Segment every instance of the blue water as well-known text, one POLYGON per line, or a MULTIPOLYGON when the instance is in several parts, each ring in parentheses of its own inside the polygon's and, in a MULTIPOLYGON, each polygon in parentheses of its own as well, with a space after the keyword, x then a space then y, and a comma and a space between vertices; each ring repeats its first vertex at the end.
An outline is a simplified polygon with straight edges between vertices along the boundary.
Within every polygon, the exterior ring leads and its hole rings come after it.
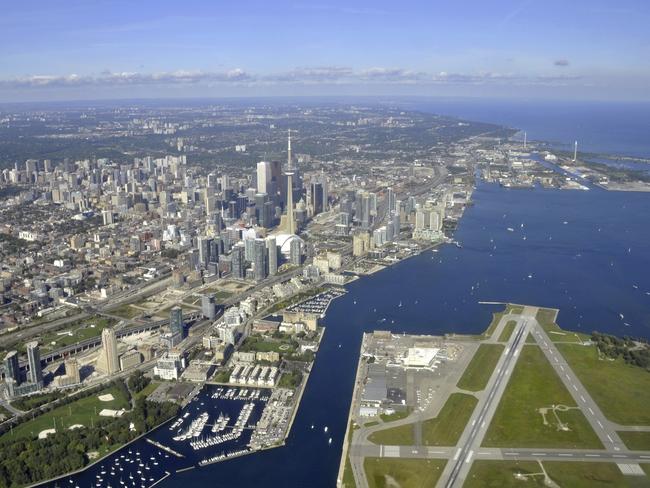
POLYGON ((433 113, 453 116, 470 120, 500 124, 527 132, 528 139, 549 142, 553 147, 572 151, 574 141, 578 139, 580 151, 646 158, 650 157, 650 103, 626 102, 585 102, 522 100, 450 99, 415 99, 411 101, 399 101, 395 103, 408 108, 433 113))
POLYGON ((481 184, 474 195, 475 205, 467 210, 456 235, 464 248, 446 246, 437 253, 428 252, 348 285, 349 293, 333 302, 325 319, 327 330, 290 436, 285 447, 176 475, 163 482, 164 487, 210 486, 217 487, 330 487, 335 485, 362 333, 377 328, 415 333, 440 334, 447 332, 475 333, 484 330, 495 307, 480 305, 478 301, 509 301, 561 308, 559 323, 566 328, 590 332, 595 329, 616 334, 650 337, 650 218, 647 194, 598 191, 506 190, 493 185, 481 184), (334 438, 332 445, 326 444, 329 436, 334 438), (330 428, 327 434, 322 431, 325 424, 330 428))

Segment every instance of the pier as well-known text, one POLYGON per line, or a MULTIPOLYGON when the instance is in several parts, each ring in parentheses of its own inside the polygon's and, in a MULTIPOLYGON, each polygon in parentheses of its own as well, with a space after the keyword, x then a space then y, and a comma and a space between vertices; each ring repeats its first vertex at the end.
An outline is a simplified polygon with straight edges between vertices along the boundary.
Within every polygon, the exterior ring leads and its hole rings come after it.
POLYGON ((149 438, 144 439, 149 443, 159 448, 160 449, 165 451, 179 458, 184 458, 185 456, 166 446, 160 443, 149 438))

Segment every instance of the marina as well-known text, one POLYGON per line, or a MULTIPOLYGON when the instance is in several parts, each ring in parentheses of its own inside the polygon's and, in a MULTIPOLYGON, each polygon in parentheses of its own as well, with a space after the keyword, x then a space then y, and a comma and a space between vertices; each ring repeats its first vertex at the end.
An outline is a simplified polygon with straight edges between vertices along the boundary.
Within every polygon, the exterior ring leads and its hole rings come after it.
POLYGON ((249 444, 252 436, 271 396, 269 389, 229 387, 206 384, 202 390, 187 404, 173 423, 160 427, 144 437, 103 459, 86 470, 43 485, 54 487, 74 487, 115 488, 128 487, 149 488, 169 476, 171 472, 178 472, 240 456, 253 451, 249 444))

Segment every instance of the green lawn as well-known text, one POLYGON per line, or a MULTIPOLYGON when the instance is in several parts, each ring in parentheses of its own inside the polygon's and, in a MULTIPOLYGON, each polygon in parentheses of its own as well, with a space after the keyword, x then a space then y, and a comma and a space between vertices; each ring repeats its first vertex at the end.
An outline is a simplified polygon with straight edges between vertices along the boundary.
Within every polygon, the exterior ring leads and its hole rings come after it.
POLYGON ((424 421, 422 425, 422 436, 423 444, 435 446, 452 446, 456 445, 478 401, 474 396, 460 393, 453 393, 449 398, 436 418, 424 421))
POLYGON ((144 389, 134 395, 135 398, 146 397, 154 391, 160 384, 160 382, 155 381, 151 381, 144 389))
POLYGON ((552 412, 547 413, 548 425, 544 425, 542 416, 537 410, 542 407, 547 408, 555 405, 576 406, 570 394, 566 389, 539 347, 527 345, 523 349, 485 437, 484 445, 496 447, 603 448, 603 446, 580 410, 574 409, 558 413, 560 420, 569 426, 568 431, 558 429, 552 412))
POLYGON ((491 336, 493 333, 502 317, 507 314, 513 314, 520 315, 523 311, 523 307, 515 305, 507 304, 505 308, 502 312, 497 312, 493 313, 493 317, 490 324, 484 333, 484 336, 491 336))
MULTIPOLYGON (((439 413, 437 418, 422 421, 422 441, 424 445, 441 446, 452 446, 456 444, 466 425, 469 418, 475 407, 477 402, 476 398, 471 395, 459 393, 453 393, 449 398, 439 413)), ((414 445, 414 424, 411 423, 378 431, 369 436, 369 440, 375 444, 396 445, 414 445)))
POLYGON ((617 431, 618 434, 626 445, 628 449, 635 450, 645 450, 650 451, 650 432, 621 431, 617 431))
POLYGON ((103 329, 111 326, 115 324, 116 320, 105 317, 94 316, 86 319, 81 323, 72 324, 69 328, 65 328, 57 332, 50 332, 40 337, 38 341, 42 344, 43 350, 49 350, 63 347, 80 342, 93 337, 98 337, 103 329), (69 334, 61 334, 65 331, 69 331, 69 334))
POLYGON ((468 365, 463 375, 457 384, 458 388, 471 391, 479 391, 484 389, 505 347, 500 344, 481 344, 468 365))
MULTIPOLYGON (((580 488, 605 487, 610 488, 627 487, 632 486, 614 463, 580 462, 544 462, 543 466, 550 478, 561 487, 580 488)), ((532 478, 522 479, 514 478, 517 473, 525 474, 542 473, 542 469, 537 462, 529 461, 474 461, 463 488, 498 488, 521 487, 544 487, 544 476, 536 476, 532 478)), ((649 481, 642 477, 641 481, 649 481)))
POLYGON ((392 487, 409 488, 418 488, 433 487, 438 480, 446 464, 446 460, 405 459, 377 458, 366 458, 364 461, 364 467, 368 482, 369 488, 388 488, 392 487))
POLYGON ((555 321, 557 310, 552 309, 540 308, 537 313, 536 318, 539 323, 549 335, 550 339, 554 342, 570 342, 579 343, 590 340, 590 335, 571 331, 566 331, 560 328, 555 321))
POLYGON ((499 338, 499 342, 507 342, 510 338, 514 330, 517 323, 517 322, 513 320, 509 320, 505 325, 499 338))
POLYGON ((117 308, 110 311, 111 314, 117 315, 126 319, 131 319, 145 313, 144 311, 138 308, 132 307, 131 304, 124 304, 117 308))
POLYGON ((567 344, 559 344, 558 348, 580 380, 602 410, 609 420, 625 425, 650 425, 650 373, 639 367, 625 363, 622 359, 612 360, 606 359, 600 360, 595 346, 590 347, 567 344))
POLYGON ((67 405, 60 406, 51 411, 36 417, 32 420, 23 423, 14 428, 13 432, 9 432, 0 437, 0 443, 23 437, 35 437, 44 429, 54 428, 55 421, 57 430, 65 429, 75 424, 81 424, 87 427, 91 427, 91 419, 98 420, 104 418, 99 416, 99 412, 103 409, 111 409, 118 410, 122 408, 129 410, 130 406, 128 400, 119 388, 113 386, 67 405), (109 393, 114 396, 114 401, 104 402, 99 400, 97 396, 109 393))
POLYGON ((383 422, 389 422, 397 420, 399 420, 406 417, 411 413, 411 409, 410 408, 405 411, 401 412, 395 412, 391 414, 380 414, 380 417, 383 422))

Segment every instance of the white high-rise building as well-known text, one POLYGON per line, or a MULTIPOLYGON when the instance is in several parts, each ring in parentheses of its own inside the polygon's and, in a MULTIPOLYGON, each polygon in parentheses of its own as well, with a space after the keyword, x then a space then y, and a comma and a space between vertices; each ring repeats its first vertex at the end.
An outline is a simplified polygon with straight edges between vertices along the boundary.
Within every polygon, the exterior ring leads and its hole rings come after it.
POLYGON ((257 193, 269 193, 269 187, 271 180, 271 164, 266 161, 262 161, 257 164, 257 193))

